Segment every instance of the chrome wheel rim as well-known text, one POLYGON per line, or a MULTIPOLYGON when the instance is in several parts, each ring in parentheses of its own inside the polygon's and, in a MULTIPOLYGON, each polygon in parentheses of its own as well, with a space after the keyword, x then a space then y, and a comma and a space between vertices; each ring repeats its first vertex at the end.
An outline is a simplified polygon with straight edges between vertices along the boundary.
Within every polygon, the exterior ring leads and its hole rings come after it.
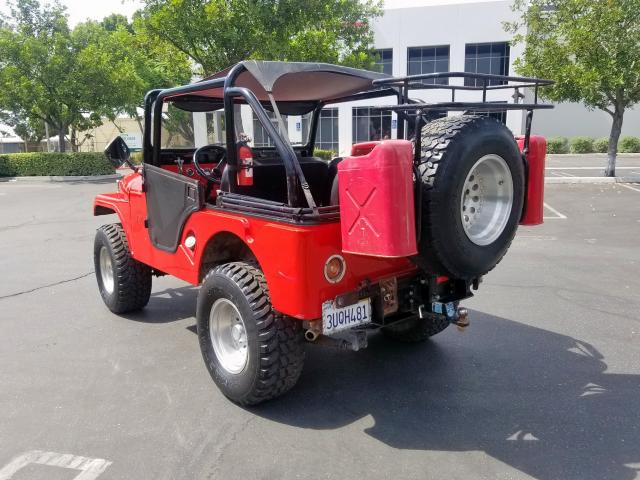
POLYGON ((247 337, 245 325, 237 308, 231 301, 225 298, 220 298, 214 302, 210 312, 209 325, 210 340, 215 354, 221 366, 227 371, 232 374, 238 374, 245 368, 248 358, 247 337))
POLYGON ((99 257, 100 273, 103 287, 108 294, 112 294, 114 291, 114 277, 113 266, 110 254, 105 246, 101 246, 99 257))
POLYGON ((470 170, 463 187, 460 205, 460 211, 463 228, 470 241, 481 246, 485 246, 494 242, 503 232, 509 220, 513 204, 513 181, 510 169, 503 158, 494 154, 489 154, 479 159, 470 170))

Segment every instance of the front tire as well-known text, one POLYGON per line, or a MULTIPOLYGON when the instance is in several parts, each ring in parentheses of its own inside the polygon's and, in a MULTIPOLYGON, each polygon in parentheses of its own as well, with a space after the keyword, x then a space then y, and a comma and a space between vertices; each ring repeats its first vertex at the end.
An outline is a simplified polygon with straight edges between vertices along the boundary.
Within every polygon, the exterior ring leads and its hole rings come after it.
POLYGON ((302 371, 304 360, 303 334, 300 322, 284 316, 273 310, 265 278, 261 270, 250 264, 242 262, 233 262, 216 267, 208 273, 203 282, 197 301, 197 331, 204 362, 212 378, 223 394, 233 401, 242 405, 254 405, 281 395, 294 386, 302 371))
POLYGON ((131 256, 126 236, 121 224, 112 224, 102 226, 97 230, 94 243, 94 263, 96 276, 100 293, 106 306, 114 313, 119 314, 141 310, 148 302, 151 294, 152 274, 150 267, 137 261, 131 256))

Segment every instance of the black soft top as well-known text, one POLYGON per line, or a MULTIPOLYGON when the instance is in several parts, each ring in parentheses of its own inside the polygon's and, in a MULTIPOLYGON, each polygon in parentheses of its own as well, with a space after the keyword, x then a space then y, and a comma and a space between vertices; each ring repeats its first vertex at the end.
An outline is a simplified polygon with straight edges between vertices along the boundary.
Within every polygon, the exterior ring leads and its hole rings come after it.
MULTIPOLYGON (((265 105, 269 103, 269 93, 273 96, 283 114, 303 114, 312 110, 320 103, 330 103, 342 100, 356 93, 379 90, 389 92, 389 88, 374 85, 374 80, 389 79, 389 75, 364 70, 324 63, 267 61, 248 60, 203 79, 199 83, 204 84, 227 77, 231 71, 237 68, 241 71, 231 86, 247 88, 252 91, 259 101, 265 105)), ((219 85, 183 95, 178 94, 167 99, 183 109, 193 111, 205 111, 222 108, 223 86, 219 85)))

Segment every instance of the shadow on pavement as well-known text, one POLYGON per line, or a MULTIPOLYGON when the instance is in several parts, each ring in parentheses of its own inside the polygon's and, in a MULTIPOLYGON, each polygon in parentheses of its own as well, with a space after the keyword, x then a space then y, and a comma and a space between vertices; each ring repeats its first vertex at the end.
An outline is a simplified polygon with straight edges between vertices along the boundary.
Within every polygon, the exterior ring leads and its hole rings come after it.
POLYGON ((368 349, 358 352, 340 352, 309 346, 306 366, 299 383, 291 392, 275 401, 250 409, 254 414, 292 426, 315 429, 337 429, 370 414, 376 424, 365 432, 386 444, 397 449, 456 451, 483 451, 495 458, 536 478, 547 480, 564 479, 634 479, 640 467, 640 375, 605 374, 606 366, 600 353, 591 345, 576 339, 512 321, 475 312, 471 329, 462 334, 451 328, 424 345, 406 345, 391 343, 380 335, 372 335, 368 349))
POLYGON ((198 288, 191 286, 176 288, 171 288, 158 292, 153 292, 147 306, 142 310, 138 312, 122 315, 123 317, 134 321, 148 323, 168 323, 178 321, 195 316, 198 288))

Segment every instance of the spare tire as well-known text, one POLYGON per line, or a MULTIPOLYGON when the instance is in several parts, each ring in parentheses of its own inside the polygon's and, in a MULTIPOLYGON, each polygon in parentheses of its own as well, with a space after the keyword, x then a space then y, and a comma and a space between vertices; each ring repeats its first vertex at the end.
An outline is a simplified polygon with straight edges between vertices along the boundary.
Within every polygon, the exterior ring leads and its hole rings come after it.
POLYGON ((421 232, 416 263, 427 272, 468 279, 479 277, 494 268, 507 251, 516 232, 522 212, 524 199, 524 161, 513 135, 505 125, 490 117, 466 115, 437 119, 424 126, 421 133, 421 159, 418 166, 419 179, 422 183, 421 204, 418 209, 421 232))

